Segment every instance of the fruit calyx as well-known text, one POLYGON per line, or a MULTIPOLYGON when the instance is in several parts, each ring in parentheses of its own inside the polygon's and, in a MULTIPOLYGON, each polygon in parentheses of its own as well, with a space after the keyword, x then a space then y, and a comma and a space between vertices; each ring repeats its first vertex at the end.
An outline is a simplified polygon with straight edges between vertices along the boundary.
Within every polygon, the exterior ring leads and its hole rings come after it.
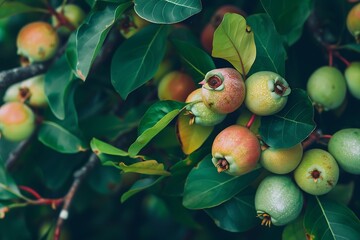
POLYGON ((267 213, 259 211, 258 210, 257 217, 260 217, 258 218, 262 219, 261 225, 263 226, 264 225, 270 227, 271 227, 271 216, 267 213))
POLYGON ((228 170, 230 166, 228 161, 224 158, 219 158, 221 159, 217 159, 217 162, 215 166, 216 166, 218 173, 220 173, 224 171, 227 171, 228 170))
POLYGON ((211 74, 205 76, 205 79, 198 84, 204 85, 203 86, 203 87, 209 90, 213 90, 220 91, 224 89, 224 83, 223 85, 224 80, 224 76, 220 73, 215 74, 211 73, 211 74))
POLYGON ((122 30, 125 34, 129 32, 131 28, 137 28, 137 27, 134 23, 134 21, 130 15, 126 14, 127 15, 124 15, 120 21, 120 26, 121 32, 122 30))
POLYGON ((284 96, 288 96, 291 92, 291 90, 287 82, 283 78, 279 77, 278 77, 274 79, 270 79, 268 82, 268 86, 271 92, 273 93, 270 95, 276 99, 277 99, 284 96))
POLYGON ((27 87, 22 87, 20 88, 19 89, 19 95, 22 102, 24 102, 29 99, 30 99, 31 95, 31 92, 29 88, 27 87))
POLYGON ((321 175, 321 171, 320 171, 316 169, 315 169, 311 171, 309 171, 309 175, 310 174, 308 178, 312 178, 313 179, 315 183, 320 179, 321 180, 323 179, 321 175))

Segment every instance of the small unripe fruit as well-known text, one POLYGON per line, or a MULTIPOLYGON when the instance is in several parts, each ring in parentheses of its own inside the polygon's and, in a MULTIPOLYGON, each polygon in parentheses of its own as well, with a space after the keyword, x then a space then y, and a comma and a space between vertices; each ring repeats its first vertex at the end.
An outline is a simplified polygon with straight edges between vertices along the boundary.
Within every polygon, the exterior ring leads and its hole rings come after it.
POLYGON ((202 100, 201 90, 200 88, 195 90, 190 94, 189 95, 186 100, 186 103, 190 103, 190 104, 186 106, 186 115, 190 115, 190 120, 189 124, 198 124, 204 126, 213 126, 221 122, 225 119, 226 115, 227 114, 222 114, 214 112, 206 106, 202 100))
POLYGON ((243 79, 240 73, 236 70, 232 68, 221 68, 209 71, 205 76, 205 79, 199 84, 202 84, 202 98, 207 107, 216 112, 224 114, 230 113, 236 110, 240 107, 244 100, 245 96, 245 84, 243 79))
POLYGON ((172 71, 174 67, 174 62, 169 58, 165 58, 160 64, 153 77, 153 80, 155 84, 158 84, 160 81, 164 76, 172 71))
POLYGON ((280 174, 286 174, 294 170, 299 164, 302 158, 303 152, 303 148, 301 142, 292 147, 283 149, 275 149, 270 147, 262 151, 260 159, 260 163, 264 168, 273 173, 280 174))
POLYGON ((306 192, 313 195, 322 195, 327 193, 335 187, 337 183, 339 176, 339 168, 337 163, 333 156, 328 152, 324 150, 320 149, 312 149, 305 152, 303 158, 301 162, 294 172, 294 177, 296 182, 301 189, 306 192))
POLYGON ((176 101, 185 102, 185 101, 189 94, 195 90, 196 88, 195 84, 191 76, 183 72, 177 71, 172 71, 164 76, 160 81, 158 88, 158 96, 160 100, 172 100, 176 101))
POLYGON ((45 22, 37 21, 39 22, 33 22, 26 25, 22 28, 18 34, 17 39, 17 49, 18 54, 27 58, 31 62, 42 62, 51 59, 55 54, 58 48, 59 44, 59 38, 57 33, 53 27, 49 24, 45 22))
POLYGON ((342 74, 337 68, 328 66, 323 66, 313 72, 308 80, 307 85, 307 92, 314 103, 321 111, 322 109, 326 111, 337 108, 342 104, 345 99, 346 95, 346 80, 342 74))
POLYGON ((349 32, 355 37, 357 41, 359 41, 360 33, 360 3, 359 3, 352 7, 352 8, 348 13, 346 21, 346 25, 349 32))
POLYGON ((278 74, 273 72, 267 71, 261 71, 253 74, 245 81, 246 89, 245 105, 249 110, 257 115, 264 116, 275 114, 283 109, 287 102, 287 96, 290 94, 291 90, 287 82, 278 74))
POLYGON ((5 102, 18 101, 23 102, 27 101, 28 104, 34 107, 43 107, 47 106, 47 100, 44 89, 44 81, 45 75, 39 75, 34 77, 33 77, 23 81, 23 82, 15 84, 8 88, 3 98, 5 102))
POLYGON ((329 152, 334 156, 340 166, 347 172, 354 174, 360 174, 360 128, 348 128, 337 131, 329 140, 328 147, 329 152))
MULTIPOLYGON (((74 29, 70 29, 69 27, 63 26, 62 26, 57 29, 60 34, 62 34, 66 35, 70 33, 71 33, 71 31, 79 27, 81 23, 82 23, 86 16, 85 12, 78 6, 74 4, 67 4, 63 6, 59 6, 56 10, 56 11, 64 16, 74 28, 74 29)), ((54 16, 53 16, 51 20, 52 20, 52 24, 55 28, 58 27, 59 23, 58 19, 54 16)))
POLYGON ((219 133, 216 137, 213 142, 212 149, 212 162, 219 172, 225 172, 231 175, 238 176, 242 175, 249 172, 255 168, 258 162, 261 153, 259 140, 248 128, 241 126, 237 125, 233 125, 226 128, 219 133))
POLYGON ((124 38, 128 39, 129 38, 143 28, 149 24, 149 22, 142 18, 138 16, 134 10, 130 10, 123 14, 120 21, 120 32, 124 38))
POLYGON ((286 224, 294 220, 299 216, 303 206, 303 196, 301 191, 291 178, 287 176, 271 175, 263 179, 258 187, 256 191, 255 198, 255 208, 259 217, 262 219, 262 225, 269 226, 272 224, 276 226, 281 226, 286 224))
MULTIPOLYGON (((240 125, 245 127, 253 116, 253 112, 252 114, 248 109, 244 108, 241 108, 239 114, 239 116, 236 121, 236 124, 240 125)), ((256 116, 254 122, 251 124, 250 129, 255 135, 259 134, 259 130, 261 123, 261 118, 260 116, 256 116)))
POLYGON ((360 99, 360 62, 353 62, 346 68, 344 73, 347 85, 348 88, 352 96, 353 96, 358 99, 360 99))
POLYGON ((10 102, 3 105, 0 109, 0 128, 1 136, 11 141, 19 141, 23 140, 27 138, 31 135, 35 128, 35 118, 34 114, 31 109, 24 104, 19 102, 10 102))

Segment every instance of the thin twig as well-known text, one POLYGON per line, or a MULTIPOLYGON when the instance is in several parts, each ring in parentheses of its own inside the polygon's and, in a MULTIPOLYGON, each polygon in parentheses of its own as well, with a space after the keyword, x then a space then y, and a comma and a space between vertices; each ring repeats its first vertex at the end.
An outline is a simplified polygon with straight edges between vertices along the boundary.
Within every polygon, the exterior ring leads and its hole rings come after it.
POLYGON ((74 173, 74 180, 68 192, 65 196, 64 199, 64 203, 59 215, 56 225, 55 231, 54 234, 54 240, 58 240, 60 239, 61 231, 64 221, 68 218, 69 213, 69 209, 71 205, 76 192, 83 181, 89 172, 100 162, 98 158, 95 154, 91 154, 87 163, 81 168, 74 173))

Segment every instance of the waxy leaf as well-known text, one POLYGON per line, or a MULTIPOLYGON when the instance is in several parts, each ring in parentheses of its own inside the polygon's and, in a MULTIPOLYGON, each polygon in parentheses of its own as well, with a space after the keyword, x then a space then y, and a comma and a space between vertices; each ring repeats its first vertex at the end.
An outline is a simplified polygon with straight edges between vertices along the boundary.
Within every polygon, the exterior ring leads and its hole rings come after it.
POLYGON ((186 181, 183 199, 183 203, 186 208, 193 209, 199 209, 215 207, 225 202, 233 197, 255 180, 255 178, 259 175, 260 171, 259 168, 241 176, 232 176, 224 172, 218 173, 216 168, 211 161, 212 156, 208 155, 190 172, 186 181))
POLYGON ((112 60, 111 67, 111 81, 115 89, 124 100, 133 91, 151 79, 157 70, 159 65, 162 60, 166 50, 166 39, 169 27, 161 25, 149 25, 122 43, 115 53, 112 60))
POLYGON ((155 23, 162 24, 170 24, 180 22, 190 17, 195 14, 201 12, 202 8, 201 0, 148 0, 134 0, 134 9, 137 14, 148 21, 155 23))
POLYGON ((142 174, 153 175, 158 175, 169 176, 171 172, 169 172, 164 169, 164 165, 165 164, 159 163, 155 160, 147 160, 139 162, 130 165, 126 165, 126 164, 121 162, 118 167, 120 169, 127 173, 128 172, 133 172, 142 174))
POLYGON ((76 35, 76 39, 77 53, 78 61, 76 67, 76 75, 85 82, 92 64, 95 58, 99 52, 104 42, 107 35, 111 28, 116 22, 124 11, 132 5, 131 1, 118 5, 114 5, 108 4, 104 9, 100 10, 96 10, 88 15, 84 22, 77 31, 76 35))
POLYGON ((348 44, 344 45, 338 48, 341 48, 350 50, 354 51, 358 53, 360 53, 360 44, 348 44))
POLYGON ((150 178, 146 178, 138 180, 132 185, 130 189, 121 196, 121 203, 125 202, 127 199, 136 194, 142 191, 155 185, 163 179, 163 177, 160 177, 156 179, 150 178))
MULTIPOLYGON (((271 17, 275 25, 278 32, 282 35, 290 35, 294 32, 299 32, 299 29, 301 29, 311 12, 313 8, 313 0, 294 0, 290 1, 286 0, 260 0, 265 10, 271 17)), ((297 38, 289 42, 290 45, 296 41, 302 34, 297 34, 297 38)))
POLYGON ((254 34, 250 27, 248 26, 244 17, 238 14, 232 13, 226 13, 221 23, 217 28, 214 33, 212 56, 218 58, 222 58, 230 62, 242 75, 246 75, 249 71, 256 58, 256 49, 254 37, 254 34))
POLYGON ((129 155, 126 151, 122 150, 111 145, 107 143, 102 141, 95 138, 93 138, 90 143, 91 148, 93 152, 97 155, 101 154, 105 154, 117 156, 125 157, 129 155))
POLYGON ((44 121, 41 125, 38 135, 38 138, 40 142, 56 151, 63 153, 75 153, 84 151, 89 147, 83 141, 83 140, 76 136, 72 133, 65 129, 61 126, 53 122, 44 121))
POLYGON ((214 128, 213 126, 204 126, 197 124, 189 124, 190 120, 190 115, 180 114, 177 121, 177 130, 178 138, 180 142, 182 150, 185 154, 189 154, 193 152, 202 146, 202 145, 210 135, 214 128))
POLYGON ((288 98, 286 106, 279 112, 270 116, 263 116, 261 119, 260 134, 265 143, 271 147, 276 148, 287 148, 295 145, 303 141, 315 129, 316 125, 314 121, 314 110, 310 99, 305 91, 301 89, 293 89, 288 98))
POLYGON ((266 71, 270 71, 275 72, 282 76, 285 76, 285 64, 286 52, 284 47, 282 43, 282 38, 277 32, 273 23, 270 17, 266 14, 255 14, 257 15, 252 15, 247 18, 247 21, 251 28, 254 33, 255 38, 256 50, 256 59, 251 69, 251 72, 266 71))
POLYGON ((282 240, 307 240, 306 237, 304 226, 303 224, 304 216, 302 213, 299 217, 298 217, 293 221, 287 224, 284 229, 282 235, 282 240))
POLYGON ((17 198, 17 195, 21 195, 20 194, 19 190, 16 184, 10 175, 7 173, 2 159, 0 159, 0 200, 7 200, 17 198))
POLYGON ((211 57, 204 51, 200 48, 189 43, 181 40, 178 40, 174 39, 172 41, 178 53, 185 64, 190 71, 192 76, 193 76, 196 81, 199 81, 203 80, 207 72, 211 70, 216 68, 216 67, 211 57))
POLYGON ((360 239, 360 221, 358 217, 346 206, 341 204, 322 197, 314 196, 316 197, 310 197, 306 209, 304 219, 304 227, 305 227, 307 236, 309 236, 309 239, 325 239, 329 240, 352 239, 360 239))
POLYGON ((0 19, 2 18, 6 18, 14 15, 27 12, 31 12, 48 13, 48 10, 46 9, 29 6, 20 2, 13 1, 9 1, 5 0, 5 1, 0 2, 0 19))
POLYGON ((147 129, 142 133, 138 137, 133 144, 129 147, 128 151, 131 157, 133 157, 137 155, 141 150, 144 147, 162 130, 180 113, 180 109, 176 109, 168 113, 163 117, 154 125, 151 127, 147 129))
POLYGON ((259 220, 256 216, 256 212, 254 202, 255 193, 241 192, 229 200, 220 205, 213 208, 204 209, 207 214, 212 218, 217 226, 227 231, 234 232, 244 232, 249 230, 255 226, 259 224, 259 220))
POLYGON ((139 135, 143 133, 146 130, 152 127, 167 114, 170 112, 174 110, 180 110, 187 104, 180 102, 168 100, 164 100, 166 101, 159 101, 150 106, 149 108, 144 115, 141 120, 138 130, 139 135))

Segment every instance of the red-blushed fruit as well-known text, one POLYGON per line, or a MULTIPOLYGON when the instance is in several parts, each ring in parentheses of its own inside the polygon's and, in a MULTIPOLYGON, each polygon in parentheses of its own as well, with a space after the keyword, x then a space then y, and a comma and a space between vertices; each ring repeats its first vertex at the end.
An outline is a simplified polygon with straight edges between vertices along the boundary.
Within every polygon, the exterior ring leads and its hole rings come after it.
POLYGON ((160 100, 172 100, 176 101, 185 102, 185 101, 189 94, 195 90, 196 88, 194 81, 191 76, 183 72, 179 71, 172 71, 167 74, 161 79, 159 84, 158 87, 158 96, 160 100))
POLYGON ((268 71, 260 71, 253 74, 245 81, 246 89, 246 96, 244 101, 247 108, 253 113, 260 116, 266 116, 274 114, 282 110, 287 102, 287 96, 292 92, 286 80, 276 73, 268 71))
POLYGON ((214 69, 208 72, 205 76, 205 79, 199 84, 202 84, 202 98, 207 107, 216 112, 225 114, 233 112, 239 108, 242 104, 245 98, 245 84, 243 79, 240 73, 236 70, 232 68, 221 68, 217 69, 214 69))
POLYGON ((228 4, 229 5, 224 5, 218 8, 214 14, 212 16, 209 23, 206 25, 202 31, 201 36, 201 43, 203 47, 207 52, 211 53, 212 50, 213 36, 216 29, 220 24, 226 12, 227 13, 236 13, 241 15, 245 17, 246 13, 242 10, 236 6, 228 4))
POLYGON ((128 39, 140 30, 149 24, 149 22, 142 18, 138 16, 136 12, 132 9, 132 10, 126 12, 122 14, 120 21, 120 32, 124 38, 128 39))
POLYGON ((52 16, 52 25, 57 29, 59 33, 65 35, 69 34, 74 30, 79 27, 81 23, 82 23, 86 16, 85 12, 78 6, 74 4, 67 4, 63 6, 62 5, 57 8, 56 11, 64 16, 69 22, 73 27, 75 29, 70 29, 69 27, 63 26, 57 28, 59 24, 59 23, 58 19, 54 16, 52 16))
POLYGON ((238 176, 242 175, 249 172, 255 168, 257 164, 260 157, 261 152, 260 145, 258 138, 247 128, 242 126, 236 125, 231 125, 220 132, 216 137, 213 142, 212 147, 212 162, 219 172, 225 172, 231 175, 238 176))
POLYGON ((1 135, 8 140, 13 141, 19 141, 23 140, 27 138, 31 135, 35 128, 35 118, 34 114, 30 108, 24 104, 20 102, 9 102, 0 107, 0 129, 1 135))
POLYGON ((264 168, 273 173, 280 174, 286 174, 294 170, 299 164, 302 158, 303 154, 303 148, 301 142, 292 147, 288 148, 279 149, 275 149, 270 147, 262 151, 260 159, 260 163, 264 168))
POLYGON ((26 58, 31 62, 42 62, 51 59, 55 54, 58 48, 59 44, 59 38, 57 33, 53 27, 47 22, 37 21, 39 22, 33 22, 26 25, 21 29, 17 36, 17 53, 22 56, 26 58))
POLYGON ((348 13, 346 21, 346 25, 348 30, 356 39, 358 42, 360 39, 360 3, 355 4, 352 8, 348 13))
POLYGON ((189 103, 186 107, 186 112, 185 114, 190 116, 190 120, 189 124, 198 124, 204 126, 213 126, 221 122, 225 119, 226 115, 227 114, 222 114, 214 112, 205 105, 202 100, 201 89, 199 88, 190 93, 189 95, 186 99, 186 102, 189 103))
POLYGON ((339 177, 339 168, 337 163, 333 156, 328 152, 324 150, 320 149, 312 149, 305 152, 302 160, 299 165, 294 172, 294 178, 298 186, 304 191, 310 194, 315 195, 322 195, 327 193, 333 189, 336 185, 339 177))

